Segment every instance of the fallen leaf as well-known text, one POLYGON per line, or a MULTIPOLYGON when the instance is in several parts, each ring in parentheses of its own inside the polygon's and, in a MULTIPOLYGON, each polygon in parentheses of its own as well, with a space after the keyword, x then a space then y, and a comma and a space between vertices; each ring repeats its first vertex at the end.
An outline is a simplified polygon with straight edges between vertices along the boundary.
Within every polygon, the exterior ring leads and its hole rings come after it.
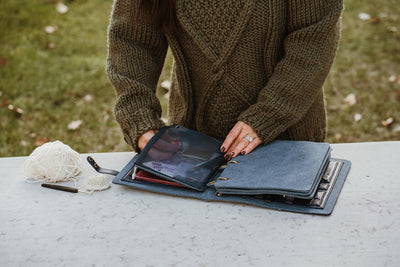
POLYGON ((9 105, 9 104, 8 100, 3 100, 1 104, 2 107, 5 107, 9 105))
POLYGON ((64 4, 61 2, 57 2, 56 5, 56 11, 61 14, 64 14, 68 12, 68 7, 64 4))
POLYGON ((354 116, 354 120, 355 122, 359 122, 362 118, 362 114, 358 113, 357 112, 354 116))
POLYGON ((380 22, 382 20, 378 17, 372 17, 374 18, 370 18, 369 21, 368 19, 369 23, 374 24, 376 24, 380 22))
POLYGON ((343 136, 342 135, 341 133, 336 133, 335 136, 335 141, 341 141, 343 136))
POLYGON ((398 31, 397 27, 393 26, 392 26, 388 28, 389 31, 395 33, 398 31))
POLYGON ((367 13, 359 13, 358 16, 358 18, 365 21, 366 20, 372 19, 371 18, 371 16, 367 13))
POLYGON ((389 78, 389 81, 397 84, 400 84, 400 75, 396 76, 395 75, 391 75, 389 78))
POLYGON ((161 83, 161 87, 163 87, 165 89, 169 90, 171 86, 171 82, 168 80, 166 80, 161 83))
POLYGON ((14 108, 15 107, 11 104, 9 104, 8 107, 9 110, 13 110, 14 108))
POLYGON ((86 102, 90 102, 93 101, 94 97, 93 95, 89 94, 88 94, 82 99, 86 102))
POLYGON ((67 126, 69 130, 77 130, 80 126, 82 123, 82 121, 80 120, 75 120, 77 121, 72 121, 67 125, 69 126, 67 126))
POLYGON ((103 117, 103 121, 105 122, 109 120, 110 116, 111 115, 105 114, 103 117))
POLYGON ((50 141, 48 138, 43 138, 39 136, 37 137, 36 137, 35 141, 35 145, 38 146, 40 146, 50 141))
POLYGON ((22 140, 21 143, 22 146, 26 147, 28 144, 28 142, 24 140, 22 140))
POLYGON ((13 110, 16 115, 22 115, 24 113, 23 109, 15 107, 14 108, 13 110))
POLYGON ((4 59, 4 58, 0 56, 0 66, 5 66, 7 63, 6 59, 4 59))
POLYGON ((48 41, 47 44, 47 48, 50 49, 54 49, 56 47, 56 43, 51 41, 48 41))
POLYGON ((348 106, 352 106, 356 104, 356 98, 355 94, 349 94, 344 100, 344 104, 348 106))
POLYGON ((394 121, 395 120, 391 117, 389 117, 389 118, 383 121, 381 121, 381 124, 385 127, 387 127, 391 125, 394 121))
POLYGON ((47 34, 54 34, 52 33, 56 32, 57 28, 57 26, 54 26, 50 25, 48 26, 46 26, 45 29, 44 29, 47 34))

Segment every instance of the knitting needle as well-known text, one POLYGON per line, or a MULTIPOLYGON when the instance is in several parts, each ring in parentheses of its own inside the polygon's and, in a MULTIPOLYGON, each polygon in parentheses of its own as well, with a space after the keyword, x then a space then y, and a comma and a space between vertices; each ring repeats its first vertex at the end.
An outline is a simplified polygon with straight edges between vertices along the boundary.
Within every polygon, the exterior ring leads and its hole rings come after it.
POLYGON ((94 193, 91 191, 86 191, 80 190, 76 188, 64 186, 59 185, 49 184, 44 183, 40 186, 47 188, 63 191, 67 192, 76 193, 85 193, 91 195, 94 193))

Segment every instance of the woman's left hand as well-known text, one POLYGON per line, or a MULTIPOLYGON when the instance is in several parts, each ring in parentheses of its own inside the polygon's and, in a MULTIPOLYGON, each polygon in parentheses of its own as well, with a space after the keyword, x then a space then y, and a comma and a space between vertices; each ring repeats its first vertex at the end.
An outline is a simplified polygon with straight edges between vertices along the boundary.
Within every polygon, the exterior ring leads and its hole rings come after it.
POLYGON ((239 120, 232 129, 227 136, 221 147, 221 152, 225 154, 225 158, 228 162, 232 158, 240 154, 244 155, 249 153, 262 143, 261 139, 257 135, 251 126, 239 120))

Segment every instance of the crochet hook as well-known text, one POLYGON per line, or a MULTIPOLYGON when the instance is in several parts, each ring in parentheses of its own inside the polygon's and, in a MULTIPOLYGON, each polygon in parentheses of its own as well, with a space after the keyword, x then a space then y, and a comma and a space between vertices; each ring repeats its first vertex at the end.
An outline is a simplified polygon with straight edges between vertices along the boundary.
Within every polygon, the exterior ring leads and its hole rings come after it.
POLYGON ((64 186, 59 185, 49 184, 44 183, 40 186, 47 188, 63 191, 73 193, 85 193, 91 195, 94 193, 92 192, 80 190, 76 188, 64 186))

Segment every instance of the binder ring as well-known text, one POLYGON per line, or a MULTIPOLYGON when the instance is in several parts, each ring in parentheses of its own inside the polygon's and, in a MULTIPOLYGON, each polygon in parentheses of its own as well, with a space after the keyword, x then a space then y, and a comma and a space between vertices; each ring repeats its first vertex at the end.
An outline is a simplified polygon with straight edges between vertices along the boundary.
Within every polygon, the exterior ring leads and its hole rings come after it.
POLYGON ((215 191, 215 195, 219 197, 222 196, 222 193, 221 193, 217 191, 215 191))

